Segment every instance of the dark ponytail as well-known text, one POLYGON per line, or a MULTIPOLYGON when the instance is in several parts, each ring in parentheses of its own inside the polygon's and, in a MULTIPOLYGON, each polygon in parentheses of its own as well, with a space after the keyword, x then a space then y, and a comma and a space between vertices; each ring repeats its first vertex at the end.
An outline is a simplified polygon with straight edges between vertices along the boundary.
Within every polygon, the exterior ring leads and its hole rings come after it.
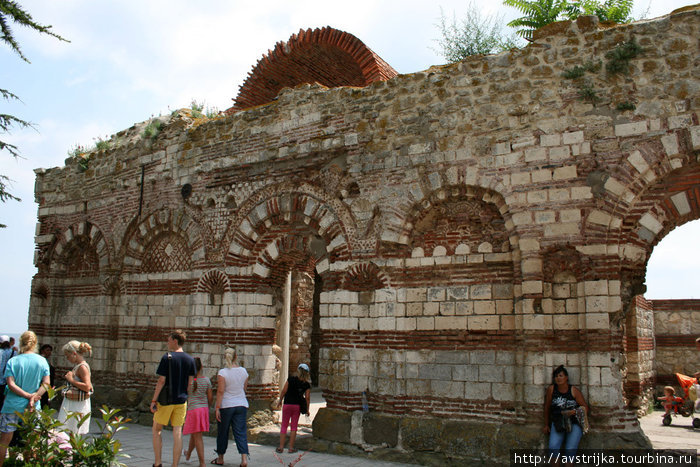
POLYGON ((202 366, 201 359, 198 357, 194 357, 195 364, 196 368, 196 373, 193 384, 193 392, 197 390, 197 376, 196 376, 201 370, 202 366))

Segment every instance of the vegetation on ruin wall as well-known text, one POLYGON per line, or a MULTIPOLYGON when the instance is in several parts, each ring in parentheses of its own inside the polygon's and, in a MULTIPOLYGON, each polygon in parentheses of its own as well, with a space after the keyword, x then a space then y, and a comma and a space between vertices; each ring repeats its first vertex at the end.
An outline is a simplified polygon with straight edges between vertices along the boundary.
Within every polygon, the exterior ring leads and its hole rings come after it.
MULTIPOLYGON (((68 157, 76 162, 80 171, 82 172, 88 169, 92 158, 97 152, 108 150, 125 145, 128 141, 124 134, 117 134, 106 139, 96 138, 95 143, 90 146, 86 146, 77 144, 68 151, 68 157)), ((196 100, 192 100, 190 108, 175 110, 170 114, 170 118, 182 118, 191 119, 191 127, 195 127, 207 121, 214 119, 220 118, 224 115, 215 108, 205 108, 204 104, 200 104, 196 100)), ((161 115, 148 120, 138 134, 136 138, 148 144, 152 144, 166 127, 166 123, 161 115)))
POLYGON ((601 21, 624 23, 632 21, 631 12, 634 0, 606 0, 602 3, 598 0, 581 0, 577 1, 557 0, 504 0, 503 4, 517 9, 524 15, 506 24, 515 29, 515 36, 502 33, 502 19, 498 16, 482 16, 475 3, 469 3, 466 14, 459 23, 453 15, 452 22, 448 21, 443 12, 437 26, 442 37, 436 40, 438 48, 434 50, 450 63, 460 61, 472 55, 496 53, 519 47, 517 36, 532 42, 534 31, 554 22, 564 20, 574 20, 580 16, 595 15, 601 21))
MULTIPOLYGON (((564 71, 561 76, 567 80, 572 80, 579 92, 578 96, 580 100, 594 104, 600 102, 601 98, 595 88, 592 78, 598 76, 602 68, 602 60, 595 61, 597 62, 590 61, 572 68, 564 71)), ((617 75, 629 75, 630 71, 630 61, 643 53, 643 49, 639 46, 633 37, 631 40, 617 45, 616 47, 605 54, 606 63, 604 68, 605 72, 605 78, 611 78, 617 75)), ((616 108, 621 111, 632 110, 636 108, 635 104, 630 100, 616 103, 616 108)))

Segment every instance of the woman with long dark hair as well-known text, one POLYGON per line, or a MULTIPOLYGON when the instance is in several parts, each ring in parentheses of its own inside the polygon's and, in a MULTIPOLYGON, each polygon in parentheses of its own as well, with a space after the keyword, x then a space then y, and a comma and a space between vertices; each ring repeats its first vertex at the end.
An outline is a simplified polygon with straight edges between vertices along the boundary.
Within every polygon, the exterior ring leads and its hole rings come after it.
POLYGON ((569 382, 568 370, 561 364, 552 372, 552 383, 547 389, 544 407, 544 425, 543 432, 549 435, 548 449, 554 454, 560 453, 563 445, 565 456, 574 456, 576 452, 583 433, 583 428, 579 420, 584 419, 588 412, 589 408, 581 392, 569 382), (583 418, 576 416, 577 410, 584 410, 583 418))

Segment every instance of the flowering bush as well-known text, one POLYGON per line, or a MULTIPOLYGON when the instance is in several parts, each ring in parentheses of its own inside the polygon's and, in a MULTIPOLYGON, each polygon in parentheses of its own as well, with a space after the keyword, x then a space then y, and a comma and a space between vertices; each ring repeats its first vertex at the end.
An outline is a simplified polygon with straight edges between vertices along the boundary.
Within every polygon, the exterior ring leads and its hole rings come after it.
MULTIPOLYGON (((62 423, 54 418, 56 411, 46 406, 41 410, 27 411, 21 415, 18 427, 22 441, 18 446, 10 447, 9 456, 5 462, 6 467, 22 466, 27 467, 63 466, 82 467, 127 467, 117 460, 121 457, 129 457, 125 454, 118 454, 122 444, 113 436, 119 431, 126 428, 124 424, 130 420, 118 414, 119 410, 101 406, 100 411, 102 416, 95 420, 100 429, 99 434, 87 437, 64 432, 62 423)), ((78 418, 79 425, 87 420, 87 415, 80 418, 80 414, 72 414, 69 416, 78 418)), ((55 390, 49 389, 49 397, 54 398, 55 390)))

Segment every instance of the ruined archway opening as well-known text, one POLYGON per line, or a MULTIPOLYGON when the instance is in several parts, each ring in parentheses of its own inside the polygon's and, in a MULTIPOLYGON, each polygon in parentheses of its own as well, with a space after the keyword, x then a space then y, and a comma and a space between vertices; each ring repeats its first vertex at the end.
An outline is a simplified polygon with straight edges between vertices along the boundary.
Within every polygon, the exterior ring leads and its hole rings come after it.
POLYGON ((295 241, 288 239, 279 243, 280 247, 279 256, 270 265, 269 284, 272 290, 276 310, 275 333, 275 344, 280 347, 280 352, 288 357, 287 374, 293 375, 301 362, 310 365, 312 386, 318 386, 320 346, 320 299, 322 288, 322 279, 316 268, 318 257, 312 252, 314 245, 313 238, 295 241), (285 310, 286 300, 287 275, 291 275, 288 310, 285 310), (289 316, 285 317, 287 311, 289 316))
MULTIPOLYGON (((698 370, 695 340, 700 334, 700 249, 697 240, 700 236, 700 220, 693 220, 677 226, 669 225, 660 232, 650 253, 645 267, 639 274, 639 282, 644 281, 639 294, 633 297, 624 320, 626 359, 623 377, 625 404, 642 416, 661 409, 655 399, 663 394, 663 386, 673 386, 677 392, 682 391, 675 373, 691 375, 698 370)), ((683 424, 682 418, 676 423, 683 424)))

